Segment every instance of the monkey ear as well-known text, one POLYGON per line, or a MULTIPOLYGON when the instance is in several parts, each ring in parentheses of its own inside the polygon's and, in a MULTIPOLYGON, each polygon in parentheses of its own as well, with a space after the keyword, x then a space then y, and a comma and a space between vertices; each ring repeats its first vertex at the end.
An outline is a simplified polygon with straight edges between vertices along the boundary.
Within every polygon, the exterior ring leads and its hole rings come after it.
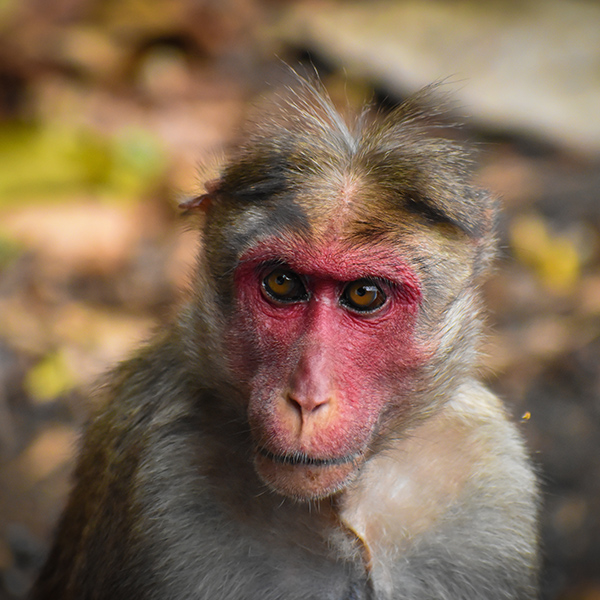
POLYGON ((190 212, 199 211, 206 212, 218 193, 220 188, 221 183, 220 179, 208 180, 204 185, 206 193, 198 195, 182 202, 179 204, 179 208, 185 212, 190 212))

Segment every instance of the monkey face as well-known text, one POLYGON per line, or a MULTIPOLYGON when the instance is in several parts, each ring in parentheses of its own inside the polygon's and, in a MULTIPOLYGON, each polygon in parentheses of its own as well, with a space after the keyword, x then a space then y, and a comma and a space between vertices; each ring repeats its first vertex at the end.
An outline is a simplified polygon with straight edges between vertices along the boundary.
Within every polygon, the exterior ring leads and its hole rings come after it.
POLYGON ((236 300, 235 316, 228 337, 231 368, 248 388, 248 417, 255 443, 255 465, 260 476, 274 489, 286 495, 301 499, 312 499, 327 496, 341 489, 353 478, 369 451, 369 445, 381 424, 382 413, 389 403, 401 404, 410 392, 410 374, 421 361, 421 352, 414 339, 413 331, 421 295, 419 283, 414 273, 396 253, 384 247, 358 248, 333 242, 320 247, 286 236, 259 243, 242 256, 234 277, 236 300))
POLYGON ((477 263, 485 266, 493 217, 492 201, 472 188, 465 177, 467 161, 460 147, 449 141, 430 143, 418 110, 411 105, 383 120, 359 120, 354 127, 347 127, 329 104, 308 90, 266 117, 239 147, 236 158, 223 171, 219 183, 210 186, 204 233, 205 256, 220 310, 218 348, 224 340, 229 378, 243 393, 255 447, 254 463, 260 476, 276 491, 300 499, 322 498, 343 489, 368 457, 379 450, 388 427, 397 434, 443 402, 444 390, 455 377, 444 370, 456 345, 469 342, 469 324, 476 319, 476 310, 450 324, 448 307, 467 289, 477 263))

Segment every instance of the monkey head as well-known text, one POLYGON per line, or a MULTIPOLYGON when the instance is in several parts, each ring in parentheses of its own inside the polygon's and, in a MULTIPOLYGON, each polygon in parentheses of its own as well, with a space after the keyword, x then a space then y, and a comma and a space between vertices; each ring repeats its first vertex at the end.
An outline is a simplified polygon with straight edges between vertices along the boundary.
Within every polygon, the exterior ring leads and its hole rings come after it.
POLYGON ((382 451, 383 431, 401 436, 411 424, 444 402, 447 388, 458 383, 462 368, 471 369, 473 350, 478 329, 476 281, 491 252, 493 202, 469 184, 464 150, 452 141, 429 138, 418 103, 410 101, 385 118, 359 119, 352 128, 344 122, 318 87, 306 84, 260 120, 261 126, 244 134, 246 140, 202 199, 205 217, 203 260, 219 307, 220 343, 232 385, 239 390, 254 445, 254 463, 259 476, 275 491, 300 500, 320 499, 344 489, 374 452, 382 451))

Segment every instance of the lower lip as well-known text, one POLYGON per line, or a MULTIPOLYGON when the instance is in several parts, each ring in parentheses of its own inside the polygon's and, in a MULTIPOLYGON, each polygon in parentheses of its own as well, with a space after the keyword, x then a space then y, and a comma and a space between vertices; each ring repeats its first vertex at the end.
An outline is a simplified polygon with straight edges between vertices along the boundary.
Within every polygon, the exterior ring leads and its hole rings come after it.
POLYGON ((275 463, 284 465, 304 467, 333 467, 357 462, 360 454, 357 453, 340 457, 326 458, 311 457, 305 454, 288 454, 290 455, 275 454, 262 447, 258 447, 257 453, 275 463))
POLYGON ((346 457, 334 459, 312 459, 308 457, 297 457, 293 459, 272 454, 267 451, 261 450, 256 454, 255 461, 256 469, 260 477, 276 492, 295 499, 305 501, 316 500, 330 496, 342 490, 354 477, 362 460, 361 455, 353 455, 346 457))

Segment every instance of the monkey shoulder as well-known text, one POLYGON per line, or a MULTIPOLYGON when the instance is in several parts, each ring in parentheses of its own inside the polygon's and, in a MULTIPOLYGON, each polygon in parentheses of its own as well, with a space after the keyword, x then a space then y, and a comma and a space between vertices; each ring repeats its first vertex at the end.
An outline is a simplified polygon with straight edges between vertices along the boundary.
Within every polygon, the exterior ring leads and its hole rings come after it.
POLYGON ((53 547, 32 593, 32 598, 84 599, 89 597, 106 598, 145 597, 136 591, 135 581, 145 581, 143 570, 149 556, 140 532, 139 476, 152 442, 153 432, 163 424, 176 420, 177 402, 169 410, 167 398, 177 398, 187 385, 181 376, 179 367, 173 372, 173 362, 179 359, 163 336, 159 340, 141 349, 137 354, 114 369, 99 387, 93 404, 94 409, 83 431, 74 476, 74 484, 58 527, 53 547))
POLYGON ((517 429, 508 419, 501 401, 478 382, 470 382, 462 387, 439 413, 414 428, 392 446, 369 462, 354 485, 343 498, 341 516, 346 525, 353 530, 366 547, 376 587, 384 598, 393 597, 400 580, 406 591, 415 588, 410 598, 472 598, 461 591, 460 579, 471 583, 474 598, 535 598, 536 556, 536 481, 517 429), (456 584, 456 593, 434 591, 437 584, 441 590, 451 589, 453 580, 456 584), (425 589, 416 580, 429 582, 425 589))

